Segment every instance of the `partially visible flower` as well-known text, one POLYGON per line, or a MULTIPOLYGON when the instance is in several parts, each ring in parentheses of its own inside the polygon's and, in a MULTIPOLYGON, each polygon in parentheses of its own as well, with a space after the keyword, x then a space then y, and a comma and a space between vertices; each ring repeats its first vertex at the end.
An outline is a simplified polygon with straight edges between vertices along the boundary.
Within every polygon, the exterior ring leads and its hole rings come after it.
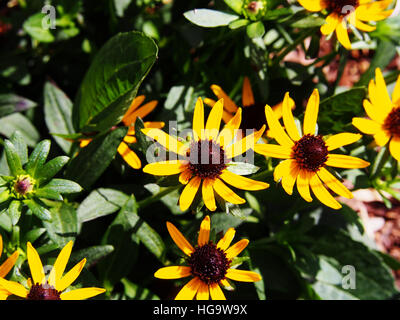
POLYGON ((235 116, 219 131, 223 110, 223 99, 219 100, 211 110, 205 125, 204 122, 204 107, 202 99, 198 98, 195 107, 193 121, 193 138, 189 145, 184 144, 180 141, 158 129, 142 129, 143 133, 155 140, 168 150, 180 156, 183 159, 156 162, 148 164, 143 168, 144 172, 158 176, 174 175, 179 174, 179 181, 185 185, 179 200, 179 204, 182 211, 188 210, 201 186, 202 197, 207 208, 212 211, 217 210, 214 192, 228 202, 235 204, 243 204, 245 200, 232 191, 223 181, 237 188, 247 190, 261 190, 269 187, 267 183, 250 179, 236 174, 228 170, 228 166, 232 163, 234 158, 244 153, 255 145, 265 130, 265 126, 242 139, 235 140, 236 133, 241 123, 241 109, 239 108, 235 116))
POLYGON ((192 276, 193 278, 183 287, 175 298, 175 300, 191 300, 196 296, 196 300, 207 300, 211 297, 212 300, 226 300, 225 296, 220 286, 228 287, 232 287, 228 280, 247 282, 255 282, 262 279, 260 275, 254 272, 245 270, 240 270, 231 267, 233 259, 239 255, 247 246, 249 242, 247 239, 243 239, 230 246, 236 232, 234 228, 229 228, 223 237, 215 244, 209 240, 210 232, 210 218, 206 216, 201 223, 196 247, 191 245, 177 228, 172 224, 167 221, 167 228, 173 240, 186 256, 187 265, 183 266, 170 266, 161 268, 153 275, 157 278, 162 279, 177 279, 192 276))
POLYGON ((346 49, 351 50, 351 44, 348 33, 348 23, 361 31, 368 32, 374 31, 377 28, 364 22, 378 21, 383 20, 392 14, 393 10, 385 10, 394 0, 372 1, 374 0, 298 0, 301 5, 307 10, 313 12, 323 12, 326 10, 328 14, 325 24, 321 26, 320 30, 323 35, 329 35, 335 32, 338 40, 346 49))
MULTIPOLYGON (((19 255, 18 251, 15 251, 12 255, 5 260, 0 266, 0 278, 4 278, 14 266, 17 259, 19 255)), ((8 296, 12 294, 8 290, 4 288, 0 285, 0 300, 6 300, 8 296)), ((1 257, 3 250, 3 242, 1 234, 0 236, 0 257, 1 257)))
POLYGON ((400 161, 400 76, 398 77, 397 82, 393 91, 391 100, 388 92, 384 78, 380 69, 378 67, 375 72, 375 82, 372 78, 368 86, 369 93, 369 100, 365 99, 363 103, 364 108, 367 115, 370 119, 356 117, 352 119, 352 124, 359 129, 362 133, 373 135, 375 141, 378 146, 384 146, 389 143, 389 149, 391 154, 396 160, 400 161))
POLYGON ((83 288, 67 291, 66 290, 77 278, 81 272, 86 262, 85 258, 78 263, 69 271, 63 276, 66 267, 72 250, 73 242, 69 241, 64 247, 59 254, 47 279, 46 280, 44 269, 39 255, 29 241, 27 244, 27 256, 32 278, 27 281, 29 288, 27 288, 18 282, 10 281, 0 278, 0 285, 12 294, 28 300, 82 300, 87 299, 105 292, 105 289, 93 287, 83 288))
MULTIPOLYGON (((242 88, 242 119, 240 127, 242 130, 251 129, 260 130, 265 123, 264 108, 265 104, 255 102, 254 96, 250 81, 248 77, 244 77, 242 88)), ((224 99, 224 109, 222 118, 225 123, 227 123, 232 119, 239 108, 235 103, 225 92, 220 86, 214 84, 211 85, 211 89, 218 99, 224 99)), ((275 114, 279 120, 282 116, 282 102, 272 107, 275 114)), ((215 100, 209 98, 205 98, 204 103, 212 107, 213 107, 216 102, 215 100)), ((294 101, 290 98, 290 105, 293 110, 295 106, 294 101)), ((265 132, 269 137, 269 129, 265 132)))
POLYGON ((335 134, 326 139, 316 133, 316 125, 319 108, 319 93, 316 88, 308 101, 303 122, 303 130, 301 134, 295 123, 289 104, 289 93, 286 93, 283 103, 283 121, 285 129, 281 125, 269 105, 265 107, 266 118, 274 138, 280 144, 259 144, 255 145, 255 151, 263 155, 285 160, 275 167, 274 176, 275 181, 281 180, 283 189, 291 195, 296 182, 299 195, 309 203, 313 200, 310 193, 310 187, 316 197, 324 204, 334 209, 340 209, 341 205, 327 190, 322 182, 330 189, 336 193, 346 198, 352 198, 353 194, 325 168, 328 166, 351 169, 368 167, 369 163, 361 159, 346 155, 329 153, 334 150, 357 141, 361 138, 361 134, 347 133, 335 134))
MULTIPOLYGON (((141 169, 141 161, 137 154, 128 146, 137 142, 135 135, 135 122, 138 117, 143 118, 149 114, 150 112, 154 110, 159 101, 153 100, 145 104, 139 108, 145 99, 145 95, 140 95, 135 98, 132 102, 129 108, 122 119, 122 123, 129 128, 127 134, 119 146, 117 150, 122 157, 128 165, 135 169, 141 169)), ((162 122, 144 122, 145 128, 164 128, 164 123, 162 122)), ((93 139, 81 139, 80 142, 80 147, 82 148, 88 145, 93 139)))

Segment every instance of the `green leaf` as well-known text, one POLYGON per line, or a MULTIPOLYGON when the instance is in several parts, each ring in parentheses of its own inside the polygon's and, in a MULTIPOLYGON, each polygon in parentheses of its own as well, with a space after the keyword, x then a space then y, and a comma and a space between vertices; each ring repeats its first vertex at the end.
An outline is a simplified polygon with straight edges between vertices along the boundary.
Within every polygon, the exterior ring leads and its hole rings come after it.
POLYGON ((97 246, 93 246, 76 251, 72 252, 69 261, 69 263, 74 264, 78 263, 80 261, 85 258, 87 260, 86 264, 90 266, 91 265, 95 264, 101 259, 105 257, 114 251, 114 247, 111 245, 95 245, 97 246))
POLYGON ((121 281, 124 286, 124 293, 129 299, 136 300, 159 300, 159 297, 146 288, 144 288, 138 285, 133 283, 124 277, 121 281))
POLYGON ((12 225, 14 225, 15 226, 18 222, 20 218, 22 210, 22 202, 17 200, 16 200, 11 201, 11 202, 8 210, 12 225))
POLYGON ((15 131, 19 131, 23 137, 28 146, 35 147, 40 138, 40 134, 30 120, 26 117, 20 113, 13 113, 13 114, 0 118, 0 133, 7 137, 11 137, 15 131))
POLYGON ((73 181, 64 179, 53 179, 48 183, 40 189, 44 192, 55 192, 60 194, 64 194, 77 193, 82 191, 82 187, 77 183, 73 181))
POLYGON ((73 121, 76 131, 83 132, 104 131, 119 123, 133 100, 142 81, 150 70, 156 59, 158 50, 153 40, 147 37, 141 33, 132 31, 118 34, 110 39, 100 50, 95 57, 81 84, 76 100, 73 107, 73 121))
POLYGON ((99 178, 109 165, 115 156, 119 145, 122 141, 126 134, 128 129, 127 127, 120 127, 96 138, 87 146, 81 149, 76 157, 71 160, 69 165, 66 170, 65 177, 68 179, 73 180, 80 184, 85 189, 89 189, 92 184, 99 178))
POLYGON ((233 11, 240 15, 242 11, 243 5, 243 0, 224 0, 225 4, 229 6, 233 11))
POLYGON ((117 17, 123 17, 124 15, 125 10, 127 9, 132 1, 133 0, 115 0, 113 1, 117 17))
POLYGON ((236 29, 240 28, 249 24, 250 22, 249 20, 245 19, 238 19, 233 21, 229 24, 229 28, 233 30, 236 29))
POLYGON ((23 136, 22 135, 19 131, 15 131, 10 138, 10 140, 14 146, 17 152, 21 162, 22 166, 28 161, 28 148, 23 136))
POLYGON ((13 94, 0 94, 0 117, 3 117, 16 112, 21 112, 37 106, 38 105, 34 102, 26 98, 13 94))
MULTIPOLYGON (((73 104, 69 98, 65 94, 65 93, 53 84, 47 81, 44 87, 44 110, 45 120, 47 127, 52 134, 56 133, 59 134, 74 134, 75 132, 72 123, 72 108, 73 104)), ((60 137, 53 135, 56 142, 61 147, 64 152, 69 153, 71 149, 72 143, 60 137)))
POLYGON ((233 21, 239 18, 239 16, 219 11, 208 9, 194 9, 184 13, 184 17, 191 22, 196 25, 203 27, 213 28, 214 27, 227 26, 233 21))
POLYGON ((50 239, 59 245, 59 247, 64 247, 69 241, 74 240, 77 234, 78 229, 76 211, 70 204, 63 203, 50 209, 52 217, 52 222, 43 222, 44 226, 47 230, 50 239))
POLYGON ((9 140, 5 140, 4 143, 4 147, 6 155, 8 166, 12 175, 16 176, 23 173, 24 172, 22 166, 21 161, 15 147, 14 146, 9 140))
POLYGON ((49 161, 39 169, 37 174, 39 183, 42 184, 54 177, 65 165, 69 160, 69 157, 65 156, 59 156, 49 161))
POLYGON ((258 171, 259 169, 260 168, 250 163, 240 162, 230 162, 227 168, 228 172, 229 171, 236 174, 241 175, 249 175, 254 173, 258 171))
POLYGON ((115 212, 121 208, 126 203, 129 198, 129 196, 122 192, 114 189, 99 188, 91 192, 88 197, 83 200, 79 206, 77 210, 78 220, 81 223, 89 221, 115 212))
POLYGON ((45 17, 46 16, 42 13, 38 13, 29 17, 23 24, 23 29, 33 38, 41 42, 53 42, 55 39, 53 35, 50 30, 51 29, 45 28, 43 28, 42 22, 45 17))
POLYGON ((50 189, 42 188, 44 189, 39 189, 35 190, 35 196, 39 198, 44 198, 52 200, 61 201, 63 200, 63 198, 60 193, 54 190, 50 189))
POLYGON ((310 28, 319 27, 325 24, 325 19, 321 17, 309 15, 307 15, 307 16, 291 24, 291 27, 294 28, 310 28))
POLYGON ((42 220, 46 220, 47 221, 52 219, 52 217, 51 213, 48 209, 44 207, 36 201, 32 199, 26 199, 28 200, 23 200, 23 201, 28 207, 32 212, 34 214, 40 219, 42 220))
POLYGON ((258 38, 263 36, 265 32, 265 28, 263 22, 261 21, 257 21, 248 25, 246 28, 247 35, 251 38, 258 38))
POLYGON ((50 148, 51 143, 50 140, 43 140, 34 149, 29 157, 28 161, 26 165, 26 172, 32 176, 33 178, 37 178, 37 173, 42 167, 46 161, 50 148))

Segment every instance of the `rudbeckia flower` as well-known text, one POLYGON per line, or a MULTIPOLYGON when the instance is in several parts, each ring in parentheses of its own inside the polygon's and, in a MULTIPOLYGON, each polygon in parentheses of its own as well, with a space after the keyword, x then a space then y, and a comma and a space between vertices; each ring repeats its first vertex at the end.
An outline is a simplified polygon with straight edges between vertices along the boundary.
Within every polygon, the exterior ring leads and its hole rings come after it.
POLYGON ((375 81, 372 79, 369 84, 369 99, 364 100, 363 105, 366 113, 370 119, 355 117, 351 123, 363 133, 373 135, 377 145, 384 146, 389 143, 389 149, 391 154, 396 160, 400 161, 400 77, 398 77, 397 82, 393 91, 391 100, 387 90, 384 78, 380 69, 377 67, 375 74, 375 81))
MULTIPOLYGON (((248 77, 244 77, 242 88, 242 119, 240 127, 241 130, 251 129, 260 130, 264 124, 264 108, 265 104, 255 102, 254 96, 250 81, 248 77)), ((222 119, 227 124, 235 115, 239 108, 220 86, 215 84, 211 85, 211 89, 218 99, 224 99, 224 107, 222 119)), ((282 102, 272 107, 275 114, 279 120, 282 116, 282 102)), ((212 107, 215 105, 216 101, 210 98, 205 98, 204 103, 212 107)), ((294 101, 290 99, 291 108, 294 109, 295 105, 294 101)), ((269 130, 265 133, 269 136, 269 130)))
POLYGON ((233 164, 232 159, 244 153, 255 145, 265 130, 265 125, 259 130, 241 139, 235 141, 236 133, 241 121, 241 109, 239 108, 236 114, 225 126, 223 130, 219 132, 220 125, 223 112, 223 99, 219 100, 211 110, 205 125, 204 124, 204 107, 202 99, 198 98, 195 107, 193 119, 193 138, 190 144, 186 144, 158 129, 142 129, 143 133, 155 140, 168 150, 180 156, 179 160, 169 160, 147 164, 142 170, 147 173, 158 176, 163 176, 179 174, 179 181, 185 185, 179 200, 180 209, 184 211, 189 209, 201 185, 202 197, 207 208, 212 211, 216 210, 215 192, 228 202, 235 204, 243 204, 245 200, 232 191, 223 181, 239 189, 250 190, 260 190, 269 187, 267 183, 250 179, 236 174, 228 170, 229 165, 233 164))
POLYGON ((230 246, 235 234, 235 228, 228 229, 224 236, 215 244, 209 240, 210 230, 210 219, 207 215, 203 220, 201 224, 197 242, 197 246, 193 247, 173 224, 167 222, 167 228, 173 240, 186 256, 187 266, 169 266, 161 268, 153 275, 157 278, 164 279, 177 279, 191 276, 193 278, 183 287, 175 298, 175 300, 191 300, 196 296, 196 300, 207 300, 211 297, 212 300, 225 300, 224 294, 220 286, 231 287, 229 280, 248 282, 255 282, 261 280, 261 276, 255 272, 231 268, 232 260, 242 252, 247 246, 249 242, 247 239, 243 239, 230 246))
MULTIPOLYGON (((141 169, 141 161, 137 154, 128 146, 137 142, 135 135, 135 122, 138 117, 143 118, 149 114, 150 112, 154 110, 158 103, 158 101, 154 100, 147 103, 140 107, 145 99, 145 95, 140 95, 135 98, 132 102, 129 108, 122 119, 122 123, 129 128, 128 132, 119 146, 117 150, 122 157, 128 165, 135 169, 141 169)), ((164 127, 164 122, 144 122, 145 128, 160 128, 164 127)), ((81 139, 80 142, 80 147, 82 148, 89 144, 93 139, 81 139)))
POLYGON ((318 199, 324 204, 335 209, 341 208, 341 204, 328 192, 323 183, 334 192, 343 197, 352 198, 352 193, 326 169, 327 166, 350 169, 367 167, 369 163, 361 159, 346 155, 329 153, 330 151, 355 142, 361 138, 361 134, 343 133, 332 135, 325 140, 321 135, 316 134, 316 125, 319 108, 319 93, 315 88, 306 107, 303 125, 303 134, 300 133, 294 121, 293 115, 288 103, 289 93, 286 93, 283 103, 283 117, 284 129, 268 105, 265 108, 266 118, 274 138, 279 144, 259 144, 255 145, 255 151, 266 156, 283 159, 274 170, 274 181, 282 181, 282 186, 287 193, 291 195, 295 184, 299 193, 303 199, 309 202, 313 200, 310 193, 310 188, 318 199))
MULTIPOLYGON (((0 278, 4 278, 14 266, 17 259, 19 255, 18 251, 15 251, 12 255, 5 260, 0 266, 0 278)), ((0 300, 6 300, 9 295, 11 295, 11 294, 7 289, 3 288, 0 283, 0 300)), ((0 236, 0 257, 1 257, 3 250, 3 243, 1 235, 0 236)))
POLYGON ((105 292, 105 289, 93 287, 74 289, 76 290, 65 291, 76 279, 81 272, 86 262, 86 258, 82 260, 63 276, 63 274, 72 250, 73 242, 69 241, 61 251, 57 258, 53 267, 47 279, 46 280, 44 269, 39 255, 29 241, 27 244, 27 255, 29 267, 31 272, 32 278, 27 281, 29 287, 28 289, 18 282, 10 281, 0 278, 0 285, 12 294, 28 300, 83 300, 105 292))
POLYGON ((351 44, 348 33, 348 23, 361 31, 368 32, 374 31, 377 28, 364 22, 379 21, 384 19, 392 14, 393 10, 385 10, 394 0, 375 1, 371 0, 298 0, 301 5, 308 11, 315 12, 327 11, 326 23, 321 26, 320 30, 323 35, 329 35, 335 32, 338 40, 346 49, 351 50, 351 44))

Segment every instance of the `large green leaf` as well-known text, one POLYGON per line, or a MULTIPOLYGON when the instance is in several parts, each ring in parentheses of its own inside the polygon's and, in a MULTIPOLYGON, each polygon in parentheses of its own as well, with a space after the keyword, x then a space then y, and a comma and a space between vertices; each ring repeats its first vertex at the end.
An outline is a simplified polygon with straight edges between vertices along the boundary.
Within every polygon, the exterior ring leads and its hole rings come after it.
POLYGON ((0 97, 0 117, 2 117, 8 115, 12 113, 24 111, 33 107, 36 107, 36 103, 26 98, 13 94, 9 93, 11 94, 1 94, 0 97))
POLYGON ((239 18, 239 16, 227 13, 220 11, 208 9, 194 9, 184 13, 185 18, 194 24, 203 27, 217 27, 229 25, 231 22, 239 18))
POLYGON ((109 40, 100 50, 95 57, 90 67, 83 80, 73 107, 73 122, 76 130, 80 132, 103 131, 120 122, 124 114, 129 107, 132 100, 136 95, 138 88, 157 58, 158 49, 153 40, 141 33, 132 31, 118 34, 109 40))
MULTIPOLYGON (((50 132, 50 133, 65 134, 71 134, 75 133, 72 123, 72 107, 73 105, 71 101, 65 94, 65 93, 53 84, 49 82, 47 82, 44 87, 44 111, 46 124, 50 132)), ((58 145, 62 148, 64 152, 69 153, 72 143, 69 141, 60 137, 54 136, 54 138, 58 145)))
POLYGON ((27 145, 31 147, 35 147, 38 142, 40 138, 40 135, 38 131, 29 119, 20 113, 14 113, 7 116, 0 118, 0 133, 7 137, 11 137, 14 132, 18 130, 24 138, 27 145))
POLYGON ((65 176, 67 179, 75 181, 81 185, 84 189, 88 189, 103 173, 111 162, 116 154, 119 145, 126 134, 128 127, 120 127, 96 138, 87 146, 81 149, 76 157, 70 161, 70 164, 67 169, 65 176))

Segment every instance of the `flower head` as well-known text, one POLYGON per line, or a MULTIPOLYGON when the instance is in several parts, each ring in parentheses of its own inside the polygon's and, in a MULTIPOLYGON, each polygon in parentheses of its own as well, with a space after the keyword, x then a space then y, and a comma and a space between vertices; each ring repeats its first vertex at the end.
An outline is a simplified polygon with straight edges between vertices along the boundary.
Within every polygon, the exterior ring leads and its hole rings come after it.
POLYGON ((279 144, 256 144, 255 151, 263 155, 281 159, 285 159, 274 169, 274 177, 275 181, 281 180, 284 190, 291 195, 295 184, 301 197, 311 203, 310 187, 316 197, 324 204, 335 209, 341 208, 340 203, 328 192, 323 183, 337 194, 347 198, 354 197, 351 192, 327 170, 328 166, 343 168, 364 168, 370 164, 358 158, 340 154, 333 154, 329 152, 355 142, 361 138, 361 134, 347 133, 342 133, 331 136, 325 140, 323 136, 316 134, 316 125, 319 108, 319 95, 318 90, 314 90, 308 102, 305 113, 303 125, 303 133, 301 134, 295 123, 288 101, 290 95, 286 93, 283 103, 283 121, 286 128, 283 128, 269 106, 265 107, 266 118, 275 139, 279 144))
POLYGON ((72 250, 73 242, 69 241, 61 251, 57 258, 53 267, 47 279, 46 280, 44 269, 39 255, 29 241, 27 244, 27 254, 28 262, 31 273, 32 279, 28 279, 28 284, 29 288, 25 288, 22 284, 0 278, 0 285, 14 295, 30 300, 81 300, 89 298, 105 292, 105 289, 93 287, 74 289, 76 290, 65 291, 76 279, 81 272, 86 262, 85 258, 78 263, 68 272, 63 276, 64 271, 66 267, 72 250))
POLYGON ((326 18, 326 23, 320 28, 322 35, 329 35, 335 32, 338 40, 347 50, 351 49, 351 44, 347 29, 349 24, 362 31, 367 32, 373 31, 377 28, 364 22, 366 22, 383 20, 392 14, 393 10, 385 10, 394 0, 372 1, 374 0, 298 0, 301 5, 307 10, 313 12, 320 12, 326 10, 329 14, 326 18))
POLYGON ((143 133, 157 141, 167 149, 179 155, 182 159, 156 162, 148 164, 143 168, 144 172, 158 176, 162 176, 179 174, 179 181, 185 185, 179 200, 180 207, 183 212, 190 207, 201 185, 202 197, 207 208, 212 211, 216 210, 215 192, 228 202, 235 204, 243 204, 245 200, 232 191, 223 181, 237 188, 247 190, 261 190, 267 188, 269 184, 241 176, 229 171, 229 165, 234 164, 233 158, 244 153, 255 145, 265 130, 265 125, 259 130, 239 140, 235 140, 236 132, 240 128, 241 118, 241 108, 219 133, 219 129, 223 112, 223 99, 219 100, 212 109, 204 126, 204 109, 203 102, 200 97, 196 103, 193 120, 193 140, 187 145, 158 129, 142 129, 143 133))
MULTIPOLYGON (((12 255, 5 260, 0 266, 0 279, 5 277, 10 271, 14 266, 17 259, 19 255, 18 251, 15 251, 12 255)), ((0 285, 0 300, 6 300, 9 295, 11 295, 11 293, 5 288, 0 285)), ((3 243, 1 235, 0 236, 0 257, 1 257, 3 250, 3 243)))
MULTIPOLYGON (((141 161, 137 154, 128 146, 137 142, 135 135, 135 122, 138 117, 143 118, 146 116, 156 108, 158 101, 154 100, 147 103, 142 106, 141 105, 145 99, 145 95, 141 95, 134 98, 129 108, 123 117, 121 121, 123 125, 129 127, 128 132, 119 146, 117 150, 118 152, 128 165, 135 169, 141 169, 141 161)), ((164 127, 164 122, 144 122, 144 128, 160 128, 164 127)), ((93 139, 82 139, 80 142, 80 147, 82 148, 89 144, 93 139)))
POLYGON ((400 161, 400 78, 399 76, 392 94, 392 99, 390 99, 381 70, 377 67, 375 75, 375 81, 372 79, 369 84, 369 100, 365 98, 363 105, 366 113, 370 119, 355 117, 352 122, 354 126, 358 128, 362 133, 373 135, 374 138, 377 145, 384 146, 389 143, 389 149, 391 154, 396 160, 400 161))
POLYGON ((161 268, 153 275, 157 278, 164 279, 177 279, 191 276, 193 277, 180 291, 175 299, 178 300, 191 300, 196 296, 197 300, 208 300, 210 297, 214 300, 225 300, 225 297, 219 285, 230 287, 228 279, 237 281, 250 282, 255 282, 261 280, 261 276, 255 272, 235 269, 231 268, 232 260, 246 248, 249 242, 247 239, 243 239, 230 246, 235 234, 235 228, 228 229, 224 236, 215 244, 209 240, 210 230, 210 219, 207 215, 201 223, 197 244, 194 248, 173 224, 167 222, 167 228, 172 238, 178 247, 185 253, 187 266, 170 266, 161 268))

